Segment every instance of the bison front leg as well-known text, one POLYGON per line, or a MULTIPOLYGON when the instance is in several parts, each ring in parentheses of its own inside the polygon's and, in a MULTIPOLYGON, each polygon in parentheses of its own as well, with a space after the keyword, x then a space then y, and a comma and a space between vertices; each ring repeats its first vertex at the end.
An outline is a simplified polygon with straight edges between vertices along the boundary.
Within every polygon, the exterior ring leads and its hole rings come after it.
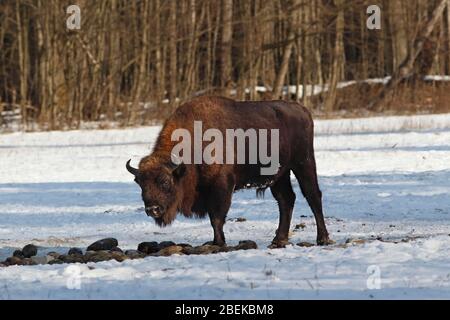
POLYGON ((288 171, 271 187, 271 191, 274 197, 278 203, 280 216, 279 217, 279 226, 277 230, 276 235, 272 243, 271 248, 280 248, 284 247, 289 243, 288 239, 290 226, 295 199, 295 194, 293 191, 290 179, 290 171, 288 171))
POLYGON ((225 236, 223 231, 223 227, 225 223, 227 214, 231 205, 231 203, 234 187, 234 182, 231 186, 227 183, 223 183, 211 187, 210 192, 208 199, 207 207, 210 220, 214 232, 214 236, 213 245, 224 246, 226 245, 225 236))

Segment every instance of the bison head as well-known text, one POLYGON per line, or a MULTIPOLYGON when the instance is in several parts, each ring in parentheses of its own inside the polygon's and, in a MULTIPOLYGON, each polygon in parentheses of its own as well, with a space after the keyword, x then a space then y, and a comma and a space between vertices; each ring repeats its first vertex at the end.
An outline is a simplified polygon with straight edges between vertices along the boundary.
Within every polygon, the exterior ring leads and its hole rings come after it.
POLYGON ((185 174, 186 168, 185 164, 175 164, 171 161, 167 162, 158 161, 154 159, 146 158, 142 159, 138 169, 131 166, 129 160, 126 165, 127 170, 135 177, 134 181, 140 186, 142 192, 142 196, 145 206, 145 211, 147 215, 152 217, 158 225, 163 226, 170 224, 176 217, 178 206, 182 195, 181 180, 185 174))

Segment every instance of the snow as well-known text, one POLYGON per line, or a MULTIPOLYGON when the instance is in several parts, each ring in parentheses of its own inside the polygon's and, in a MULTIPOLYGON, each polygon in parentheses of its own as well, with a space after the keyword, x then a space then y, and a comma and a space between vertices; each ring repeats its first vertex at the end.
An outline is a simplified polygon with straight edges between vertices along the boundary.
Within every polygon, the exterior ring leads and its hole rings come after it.
MULTIPOLYGON (((283 95, 287 95, 288 93, 292 95, 296 94, 298 89, 300 99, 303 96, 304 88, 307 96, 317 95, 329 91, 329 84, 320 84, 306 85, 305 89, 303 84, 299 84, 295 85, 284 86, 282 90, 283 95)), ((358 80, 342 81, 338 83, 337 88, 341 89, 345 88, 349 86, 363 83, 372 84, 387 84, 391 80, 390 76, 382 78, 373 78, 358 80)), ((450 76, 446 75, 428 75, 424 77, 424 81, 430 81, 441 82, 450 81, 450 76)), ((265 93, 269 91, 273 91, 271 87, 259 86, 255 86, 254 89, 257 92, 261 93, 265 93)), ((235 96, 237 95, 237 90, 233 89, 230 91, 230 95, 235 96)), ((251 88, 246 88, 244 92, 248 94, 251 92, 251 88)), ((199 95, 205 93, 203 90, 197 93, 199 95)))
MULTIPOLYGON (((152 257, 120 263, 112 261, 79 265, 14 266, 0 269, 0 299, 30 298, 75 299, 329 299, 337 298, 380 299, 450 298, 450 115, 423 116, 316 121, 316 154, 327 225, 336 245, 328 247, 292 247, 274 250, 267 249, 277 227, 278 213, 276 203, 267 191, 265 199, 256 199, 254 191, 237 192, 228 218, 246 217, 246 222, 228 221, 224 228, 229 244, 248 239, 256 241, 260 249, 203 256, 152 257), (343 246, 348 238, 368 241, 343 246)), ((123 249, 136 248, 141 241, 175 241, 198 245, 213 239, 209 221, 178 218, 171 227, 160 229, 144 214, 139 189, 125 169, 125 162, 131 157, 134 164, 144 155, 148 154, 160 128, 148 127, 122 130, 98 130, 0 134, 0 261, 27 243, 38 244, 40 254, 50 251, 66 252, 72 246, 85 247, 95 240, 106 237, 116 237, 123 249)), ((297 198, 292 226, 304 222, 306 228, 292 232, 291 243, 314 242, 316 234, 314 219, 295 183, 297 198)))
POLYGON ((316 121, 315 128, 316 134, 321 135, 346 134, 361 133, 365 133, 400 132, 417 130, 426 131, 424 130, 433 131, 450 129, 450 114, 436 114, 434 115, 395 116, 383 117, 374 117, 359 119, 352 119, 324 120, 316 121))

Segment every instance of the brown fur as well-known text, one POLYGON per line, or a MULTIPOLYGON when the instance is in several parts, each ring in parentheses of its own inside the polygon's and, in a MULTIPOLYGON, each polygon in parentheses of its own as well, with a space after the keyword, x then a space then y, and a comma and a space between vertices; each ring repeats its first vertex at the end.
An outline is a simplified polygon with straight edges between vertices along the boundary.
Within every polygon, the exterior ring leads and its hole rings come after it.
POLYGON ((205 217, 208 213, 214 232, 214 244, 225 245, 223 225, 230 206, 233 192, 247 187, 257 188, 260 193, 269 186, 278 203, 280 211, 280 225, 273 243, 277 246, 284 246, 287 242, 295 195, 292 190, 290 179, 291 169, 298 179, 303 193, 315 215, 318 229, 318 244, 327 244, 329 241, 322 213, 321 194, 317 181, 313 144, 313 122, 309 111, 299 104, 282 101, 241 102, 219 97, 199 97, 180 106, 165 123, 156 142, 152 153, 141 160, 136 177, 137 183, 141 186, 143 199, 146 206, 158 205, 165 213, 154 220, 161 226, 169 225, 175 218, 178 212, 188 217, 205 217), (203 132, 209 128, 217 128, 225 134, 225 129, 280 129, 279 144, 280 168, 278 173, 272 176, 260 176, 261 165, 193 164, 174 166, 171 162, 171 151, 178 141, 170 141, 173 130, 183 128, 190 131, 193 138, 193 121, 203 121, 203 132))

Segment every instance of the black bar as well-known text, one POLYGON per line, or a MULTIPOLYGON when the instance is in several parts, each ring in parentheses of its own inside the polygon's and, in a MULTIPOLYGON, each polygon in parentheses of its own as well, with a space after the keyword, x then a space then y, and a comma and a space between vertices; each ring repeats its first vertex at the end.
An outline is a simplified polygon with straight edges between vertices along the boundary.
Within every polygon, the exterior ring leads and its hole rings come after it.
POLYGON ((4 313, 8 310, 14 310, 22 316, 28 315, 34 315, 42 313, 49 315, 70 315, 91 318, 97 316, 103 318, 107 314, 127 320, 176 319, 304 319, 326 318, 335 317, 344 319, 353 318, 359 319, 374 318, 382 319, 391 317, 396 310, 403 318, 409 315, 416 315, 423 310, 430 316, 432 312, 443 312, 440 314, 448 314, 448 301, 371 301, 367 300, 355 301, 320 301, 316 300, 306 301, 293 300, 289 301, 254 300, 194 301, 190 300, 158 301, 55 301, 1 301, 0 306, 4 313))

